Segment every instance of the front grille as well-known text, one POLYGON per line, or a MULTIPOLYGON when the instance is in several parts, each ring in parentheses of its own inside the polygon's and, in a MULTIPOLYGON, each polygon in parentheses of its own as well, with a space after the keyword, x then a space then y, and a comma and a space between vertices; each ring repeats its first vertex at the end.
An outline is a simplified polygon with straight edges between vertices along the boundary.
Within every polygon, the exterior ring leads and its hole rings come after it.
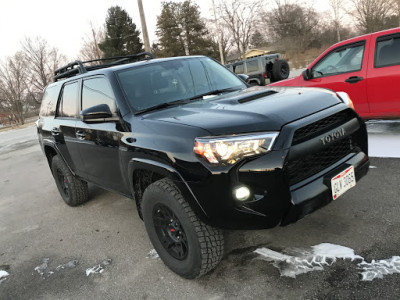
POLYGON ((312 153, 294 160, 289 161, 287 167, 290 185, 295 184, 319 172, 333 164, 351 152, 352 148, 351 137, 347 137, 328 146, 317 152, 312 153))
POLYGON ((296 130, 293 137, 292 145, 295 145, 312 138, 320 134, 320 133, 328 131, 344 123, 352 118, 352 117, 348 110, 345 110, 340 112, 323 119, 317 121, 311 124, 305 126, 296 130))

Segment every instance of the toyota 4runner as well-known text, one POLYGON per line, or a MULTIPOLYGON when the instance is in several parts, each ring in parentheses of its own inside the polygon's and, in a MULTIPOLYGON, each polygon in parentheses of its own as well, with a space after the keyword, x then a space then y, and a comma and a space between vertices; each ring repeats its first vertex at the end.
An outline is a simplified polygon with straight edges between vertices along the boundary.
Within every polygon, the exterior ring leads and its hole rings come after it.
POLYGON ((292 223, 339 197, 358 182, 368 172, 367 137, 365 124, 349 105, 349 99, 346 94, 335 93, 327 90, 273 87, 248 87, 240 78, 212 59, 201 56, 156 59, 148 52, 128 57, 122 57, 92 65, 78 61, 69 64, 55 71, 55 81, 45 89, 37 127, 39 140, 62 198, 70 206, 82 205, 88 198, 88 182, 131 198, 136 202, 139 216, 143 219, 149 238, 164 263, 173 271, 186 278, 195 278, 212 270, 222 258, 224 243, 221 228, 248 229, 267 228, 292 223))

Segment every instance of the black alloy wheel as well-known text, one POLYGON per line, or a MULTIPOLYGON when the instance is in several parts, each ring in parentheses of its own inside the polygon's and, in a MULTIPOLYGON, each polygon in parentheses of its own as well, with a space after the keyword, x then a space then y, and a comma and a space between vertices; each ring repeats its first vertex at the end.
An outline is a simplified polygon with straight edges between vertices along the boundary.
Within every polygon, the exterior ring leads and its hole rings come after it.
POLYGON ((162 204, 157 204, 153 210, 153 221, 157 235, 163 246, 168 253, 174 258, 179 260, 183 260, 187 257, 189 249, 187 238, 184 229, 183 229, 179 219, 176 216, 168 207, 162 204))
POLYGON ((140 206, 142 210, 143 218, 148 235, 153 246, 163 262, 167 266, 173 271, 182 277, 192 279, 203 275, 213 270, 220 261, 222 259, 224 244, 222 231, 204 223, 191 208, 179 189, 172 180, 165 178, 152 183, 145 189, 140 206))
POLYGON ((68 198, 69 198, 69 185, 67 179, 64 175, 62 171, 61 171, 58 167, 56 171, 57 175, 58 181, 61 187, 61 190, 65 197, 68 198))
POLYGON ((70 206, 76 206, 80 205, 84 203, 88 200, 88 189, 87 182, 81 180, 72 173, 64 161, 59 155, 55 155, 51 161, 51 168, 53 175, 54 179, 60 194, 66 204, 70 206))

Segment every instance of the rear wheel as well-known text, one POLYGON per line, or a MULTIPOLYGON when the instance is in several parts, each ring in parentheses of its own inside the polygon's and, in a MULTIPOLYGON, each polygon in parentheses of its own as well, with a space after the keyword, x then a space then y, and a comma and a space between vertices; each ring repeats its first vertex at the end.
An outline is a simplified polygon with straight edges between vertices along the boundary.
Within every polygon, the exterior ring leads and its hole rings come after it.
POLYGON ((186 278, 194 278, 199 277, 214 269, 221 259, 223 254, 223 236, 222 231, 211 226, 207 225, 198 218, 173 182, 168 179, 162 179, 148 186, 143 195, 142 207, 143 217, 146 229, 150 239, 155 249, 165 264, 173 271, 179 275, 186 278))
POLYGON ((58 189, 65 203, 70 206, 76 206, 80 205, 84 203, 88 200, 88 190, 87 183, 79 179, 73 175, 65 163, 62 158, 57 155, 52 158, 51 169, 58 189))

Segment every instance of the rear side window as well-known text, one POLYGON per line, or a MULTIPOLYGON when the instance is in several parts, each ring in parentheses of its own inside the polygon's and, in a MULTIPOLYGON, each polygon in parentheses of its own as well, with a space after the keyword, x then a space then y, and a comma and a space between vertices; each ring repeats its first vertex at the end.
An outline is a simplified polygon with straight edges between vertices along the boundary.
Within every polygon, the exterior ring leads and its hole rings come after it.
POLYGON ((78 82, 74 82, 72 83, 66 84, 63 89, 61 100, 59 108, 59 116, 62 117, 72 117, 72 118, 77 116, 77 107, 78 101, 77 103, 78 95, 78 82))
POLYGON ((243 74, 244 72, 244 64, 242 63, 238 64, 237 64, 234 69, 234 72, 237 74, 243 74))
POLYGON ((113 93, 109 84, 106 78, 102 77, 98 77, 89 79, 83 81, 82 94, 82 110, 96 105, 103 104, 107 104, 110 108, 112 113, 115 113, 116 111, 115 99, 113 93))
POLYGON ((60 86, 54 85, 53 86, 49 86, 45 89, 42 100, 39 115, 43 117, 54 116, 56 111, 57 103, 58 98, 60 90, 60 86))
POLYGON ((254 72, 258 71, 258 60, 254 60, 252 61, 248 61, 247 64, 247 72, 254 72))
POLYGON ((375 67, 377 68, 396 65, 400 65, 400 35, 394 35, 396 36, 390 35, 392 36, 386 36, 378 38, 376 43, 375 58, 375 67))

